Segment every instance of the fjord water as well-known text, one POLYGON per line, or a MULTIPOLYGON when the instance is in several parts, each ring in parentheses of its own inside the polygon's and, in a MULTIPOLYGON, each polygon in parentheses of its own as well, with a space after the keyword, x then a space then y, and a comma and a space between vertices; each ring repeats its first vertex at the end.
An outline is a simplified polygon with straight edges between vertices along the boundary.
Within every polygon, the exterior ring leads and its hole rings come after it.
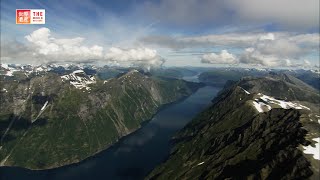
POLYGON ((173 135, 200 112, 210 105, 212 100, 220 89, 216 87, 205 86, 184 100, 168 105, 157 113, 152 120, 146 123, 138 130, 122 139, 111 147, 79 163, 50 170, 35 171, 14 167, 4 167, 0 168, 0 179, 48 179, 110 179, 114 180, 119 179, 141 179, 151 171, 155 166, 163 161, 168 155, 171 147, 170 140, 173 135))

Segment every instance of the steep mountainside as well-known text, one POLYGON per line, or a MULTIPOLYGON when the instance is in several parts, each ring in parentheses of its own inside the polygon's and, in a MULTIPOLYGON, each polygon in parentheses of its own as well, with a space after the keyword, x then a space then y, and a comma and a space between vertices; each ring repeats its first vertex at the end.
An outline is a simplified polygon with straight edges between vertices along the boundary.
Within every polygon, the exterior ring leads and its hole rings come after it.
POLYGON ((320 91, 320 73, 315 73, 311 71, 311 72, 304 73, 298 74, 294 74, 294 76, 303 81, 307 83, 319 91, 320 91))
POLYGON ((150 119, 163 104, 170 103, 189 95, 198 88, 199 84, 189 83, 181 80, 153 78, 142 74, 135 70, 129 72, 117 78, 113 78, 106 81, 98 79, 92 75, 86 74, 84 70, 77 70, 63 76, 50 72, 44 72, 39 75, 29 75, 22 79, 3 78, 1 84, 0 131, 1 135, 0 154, 1 166, 17 166, 35 169, 44 169, 57 167, 80 161, 108 147, 114 143, 121 137, 126 135, 137 129, 143 121, 150 119))
POLYGON ((295 71, 285 72, 305 82, 319 91, 320 89, 320 74, 319 69, 317 70, 311 70, 305 71, 301 70, 299 71, 295 71))
POLYGON ((253 92, 260 92, 264 94, 270 95, 278 98, 292 101, 296 100, 301 101, 305 101, 315 103, 320 103, 319 95, 319 91, 306 84, 300 80, 290 75, 284 74, 279 75, 275 74, 274 75, 270 75, 265 78, 243 78, 237 85, 253 92))
POLYGON ((303 179, 308 178, 319 179, 319 163, 320 115, 318 110, 320 95, 293 77, 275 75, 264 78, 245 78, 223 90, 218 97, 213 100, 214 104, 199 115, 173 138, 175 145, 166 161, 151 172, 147 179, 303 179))

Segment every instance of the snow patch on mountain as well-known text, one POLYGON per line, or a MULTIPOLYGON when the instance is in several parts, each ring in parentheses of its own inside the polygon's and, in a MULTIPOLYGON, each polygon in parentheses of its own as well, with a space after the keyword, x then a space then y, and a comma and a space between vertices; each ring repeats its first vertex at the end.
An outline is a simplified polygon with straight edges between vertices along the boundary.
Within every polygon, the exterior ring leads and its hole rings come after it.
POLYGON ((204 164, 205 162, 204 161, 199 163, 198 162, 197 166, 204 164))
POLYGON ((253 101, 253 104, 257 111, 260 113, 268 111, 272 109, 271 106, 262 102, 253 101))
POLYGON ((47 100, 41 109, 42 112, 46 107, 48 103, 48 102, 47 100))
POLYGON ((241 88, 246 94, 250 94, 248 91, 241 87, 241 88))
POLYGON ((312 154, 314 159, 320 160, 320 137, 316 138, 311 139, 316 142, 314 146, 311 145, 307 146, 303 146, 303 150, 304 148, 303 152, 306 154, 312 154))
POLYGON ((90 87, 88 85, 96 83, 96 80, 94 76, 87 75, 83 70, 77 70, 67 75, 61 76, 61 79, 64 81, 69 81, 71 85, 72 85, 78 89, 80 89, 85 88, 86 90, 90 90, 90 87))
POLYGON ((311 109, 307 107, 297 103, 295 103, 288 101, 279 100, 269 96, 259 93, 256 95, 258 96, 257 98, 253 100, 252 104, 256 109, 259 113, 270 111, 272 108, 276 108, 291 109, 291 108, 296 109, 305 109, 309 110, 311 109))
POLYGON ((320 125, 320 116, 319 115, 315 115, 316 118, 319 118, 317 120, 320 125))

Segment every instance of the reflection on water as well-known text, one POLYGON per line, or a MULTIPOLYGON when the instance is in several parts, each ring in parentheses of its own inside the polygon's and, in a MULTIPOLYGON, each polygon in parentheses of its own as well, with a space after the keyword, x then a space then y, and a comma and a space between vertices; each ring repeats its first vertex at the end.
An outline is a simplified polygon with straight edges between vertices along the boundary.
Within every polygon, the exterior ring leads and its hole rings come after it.
POLYGON ((168 155, 171 146, 169 142, 172 135, 180 129, 198 113, 207 107, 220 89, 215 87, 206 86, 200 89, 195 93, 183 101, 170 105, 158 112, 151 121, 145 124, 142 128, 131 134, 121 139, 118 143, 106 150, 77 164, 50 170, 37 171, 33 171, 20 168, 6 167, 0 168, 0 179, 72 179, 143 179, 144 176, 158 164, 162 162, 168 155))

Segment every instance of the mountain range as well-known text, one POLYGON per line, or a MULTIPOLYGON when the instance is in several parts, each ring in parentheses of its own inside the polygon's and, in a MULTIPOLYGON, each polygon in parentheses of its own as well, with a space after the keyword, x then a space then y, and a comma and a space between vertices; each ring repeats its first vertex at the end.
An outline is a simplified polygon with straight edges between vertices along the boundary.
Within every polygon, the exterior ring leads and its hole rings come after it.
POLYGON ((319 103, 320 97, 319 92, 293 76, 282 74, 271 74, 265 77, 246 77, 234 82, 229 82, 213 101, 213 105, 201 113, 173 137, 172 141, 174 145, 168 158, 160 165, 152 171, 146 179, 309 179, 319 179, 319 168, 320 120, 319 103))
POLYGON ((163 105, 185 98, 205 84, 224 87, 212 101, 212 105, 198 115, 172 138, 172 148, 169 156, 148 175, 145 179, 319 179, 320 115, 319 71, 309 70, 251 69, 237 68, 177 68, 151 69, 148 73, 139 68, 99 67, 88 65, 9 65, 3 64, 0 70, 1 83, 0 94, 0 129, 1 137, 0 152, 1 166, 16 166, 32 169, 50 169, 78 162, 104 150, 116 143, 120 138, 129 134, 140 128, 142 123, 151 119, 163 105), (181 80, 187 78, 203 83, 194 83, 181 80))
POLYGON ((93 68, 72 67, 67 69, 62 67, 15 67, 1 66, 5 74, 1 76, 0 109, 0 127, 1 137, 0 152, 1 166, 17 166, 32 169, 49 169, 78 162, 99 152, 109 147, 123 137, 138 129, 144 121, 149 120, 165 104, 171 103, 188 96, 198 88, 200 84, 175 79, 154 77, 133 69, 127 69, 114 77, 101 80, 93 68))

